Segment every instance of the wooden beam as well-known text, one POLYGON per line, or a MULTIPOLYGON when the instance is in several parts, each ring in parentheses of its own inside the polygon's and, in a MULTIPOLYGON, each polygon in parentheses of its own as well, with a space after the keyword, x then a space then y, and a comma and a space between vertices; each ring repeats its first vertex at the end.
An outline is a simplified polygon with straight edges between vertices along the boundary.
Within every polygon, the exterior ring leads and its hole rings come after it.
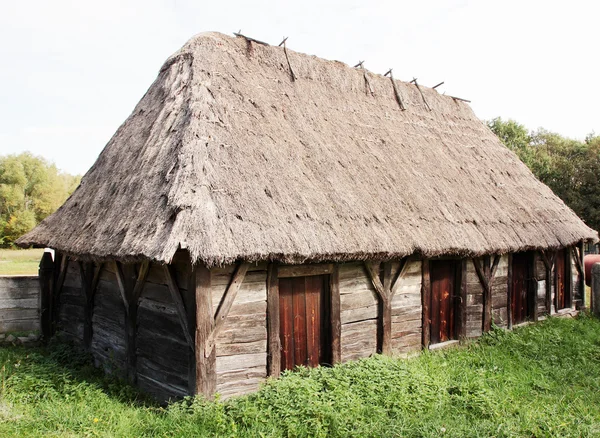
POLYGON ((195 343, 190 334, 190 329, 189 329, 186 311, 180 291, 175 280, 175 278, 171 270, 172 269, 170 265, 163 265, 163 270, 166 282, 176 309, 179 320, 187 342, 189 346, 193 351, 196 348, 195 343))
MULTIPOLYGON (((507 326, 509 330, 513 328, 512 300, 513 290, 513 283, 512 279, 513 273, 513 268, 512 263, 513 255, 511 252, 508 256, 508 260, 507 283, 507 326)), ((534 262, 535 265, 535 259, 534 262)))
POLYGON ((492 303, 493 281, 501 256, 499 255, 495 255, 492 265, 490 256, 484 256, 483 260, 480 258, 473 258, 473 263, 478 277, 483 289, 483 308, 482 327, 484 332, 491 330, 492 318, 492 303))
POLYGON ((55 334, 57 329, 58 321, 60 310, 60 297, 64 283, 69 262, 69 257, 65 254, 60 254, 60 268, 58 272, 58 276, 53 289, 51 297, 51 302, 49 303, 51 312, 50 318, 51 324, 51 335, 55 334))
POLYGON ((84 320, 83 341, 84 347, 87 351, 91 348, 92 332, 92 317, 93 311, 92 286, 93 278, 92 274, 93 264, 87 263, 87 273, 83 262, 79 261, 78 266, 80 275, 80 279, 85 298, 84 305, 84 320))
POLYGON ((459 326, 458 330, 460 339, 466 339, 467 335, 467 291, 468 287, 467 278, 467 267, 468 259, 461 259, 461 282, 459 296, 460 303, 459 308, 459 326))
POLYGON ((268 267, 267 284, 267 310, 268 356, 267 370, 269 376, 277 378, 280 374, 281 362, 280 322, 279 297, 279 291, 278 266, 277 262, 271 262, 268 267))
POLYGON ((231 282, 224 293, 222 300, 217 310, 213 329, 207 341, 205 349, 205 357, 209 357, 214 348, 216 339, 220 331, 224 324, 226 318, 229 313, 235 299, 248 270, 250 264, 245 262, 240 262, 236 268, 231 282))
POLYGON ((126 317, 128 317, 129 313, 129 301, 127 297, 127 291, 121 265, 119 262, 112 260, 113 266, 115 271, 118 287, 122 300, 125 309, 126 317))
POLYGON ((308 265, 296 265, 280 266, 278 269, 278 278, 302 277, 306 276, 327 275, 333 273, 333 264, 312 264, 308 265))
MULTIPOLYGON (((582 269, 581 273, 579 277, 579 285, 578 285, 580 293, 581 299, 581 307, 583 310, 586 306, 585 294, 586 290, 585 281, 585 269, 582 269)), ((585 243, 583 240, 579 242, 578 248, 579 250, 579 255, 578 259, 581 267, 584 268, 584 263, 585 249, 584 247, 585 243)))
POLYGON ((195 348, 196 368, 195 393, 201 395, 211 400, 216 390, 216 351, 213 349, 210 357, 205 357, 204 352, 208 338, 213 328, 214 322, 214 315, 212 307, 211 273, 209 269, 202 265, 196 265, 194 269, 193 275, 196 300, 196 325, 195 348))
POLYGON ((383 278, 383 286, 385 291, 389 293, 390 291, 391 293, 392 279, 392 263, 388 261, 383 264, 384 275, 383 278))
POLYGON ((140 267, 135 284, 132 294, 132 299, 137 308, 137 303, 140 297, 145 283, 149 272, 150 264, 149 260, 145 260, 141 263, 140 267))
MULTIPOLYGON (((391 289, 386 289, 379 277, 380 262, 374 262, 366 261, 365 266, 374 287, 379 297, 378 338, 379 342, 378 350, 383 354, 391 355, 391 337, 392 333, 391 329, 392 321, 391 296, 391 289)), ((389 269, 387 282, 384 277, 384 282, 391 286, 391 272, 389 269)), ((384 276, 386 270, 384 264, 384 276)))
POLYGON ((400 287, 401 281, 405 276, 409 266, 411 260, 409 256, 401 260, 399 269, 395 278, 392 283, 391 290, 391 297, 393 298, 397 292, 400 287))
POLYGON ((430 331, 431 327, 430 311, 431 295, 430 272, 429 259, 424 259, 422 263, 422 307, 423 311, 422 322, 422 339, 423 349, 428 349, 430 342, 430 331))
POLYGON ((330 312, 331 330, 332 366, 341 362, 341 306, 339 282, 339 266, 335 264, 329 278, 330 278, 331 314, 330 312))

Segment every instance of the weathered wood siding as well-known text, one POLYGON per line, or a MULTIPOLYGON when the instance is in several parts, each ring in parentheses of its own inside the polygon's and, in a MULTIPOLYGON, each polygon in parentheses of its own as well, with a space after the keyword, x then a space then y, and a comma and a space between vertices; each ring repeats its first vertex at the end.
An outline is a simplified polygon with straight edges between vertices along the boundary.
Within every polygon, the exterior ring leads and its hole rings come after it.
POLYGON ((15 331, 35 331, 40 329, 39 308, 40 286, 38 276, 0 276, 0 334, 15 331))
MULTIPOLYGON (((404 277, 398 279, 399 283, 399 287, 392 300, 392 351, 396 354, 404 354, 421 349, 422 341, 422 302, 421 298, 422 266, 422 261, 418 260, 416 261, 408 261, 408 265, 404 277)), ((394 267, 394 273, 398 268, 394 267)))
MULTIPOLYGON (((252 267, 248 270, 226 319, 222 329, 216 339, 217 392, 224 398, 251 392, 257 390, 259 385, 267 376, 267 317, 266 313, 267 305, 267 263, 262 263, 252 267)), ((215 268, 211 270, 211 277, 213 312, 216 314, 227 287, 231 281, 235 267, 231 265, 223 268, 215 268)))
MULTIPOLYGON (((106 263, 100 274, 100 277, 95 294, 93 305, 91 352, 97 366, 101 366, 109 372, 125 375, 126 355, 125 308, 120 293, 112 264, 106 263)), ((61 309, 63 303, 61 291, 61 309)), ((79 295, 84 296, 82 290, 79 295)), ((69 265, 76 263, 71 261, 69 265)))
POLYGON ((466 330, 466 336, 469 338, 481 336, 482 332, 483 318, 483 288, 478 277, 472 260, 467 261, 467 307, 466 330))
POLYGON ((508 262, 509 258, 506 254, 501 256, 493 281, 492 288, 492 316, 494 324, 500 327, 508 327, 508 303, 507 299, 508 295, 508 262))
POLYGON ((377 352, 378 299, 375 290, 362 262, 340 264, 339 278, 341 313, 341 357, 343 362, 368 357, 377 352))
MULTIPOLYGON (((168 287, 163 267, 152 263, 138 303, 137 320, 136 354, 137 381, 140 388, 162 401, 179 398, 190 395, 189 374, 194 365, 194 360, 192 351, 186 340, 185 335, 178 316, 176 307, 168 287)), ((187 295, 191 268, 184 257, 177 253, 172 263, 175 280, 182 296, 187 295)), ((123 326, 121 330, 124 336, 125 331, 123 326)))
POLYGON ((83 343, 83 332, 85 316, 85 294, 81 282, 79 267, 77 261, 69 260, 62 289, 59 296, 58 329, 62 337, 75 344, 80 345, 83 343))
POLYGON ((579 274, 577 269, 577 265, 573 254, 571 257, 571 289, 572 303, 572 307, 574 308, 577 300, 580 300, 582 295, 580 289, 579 274))

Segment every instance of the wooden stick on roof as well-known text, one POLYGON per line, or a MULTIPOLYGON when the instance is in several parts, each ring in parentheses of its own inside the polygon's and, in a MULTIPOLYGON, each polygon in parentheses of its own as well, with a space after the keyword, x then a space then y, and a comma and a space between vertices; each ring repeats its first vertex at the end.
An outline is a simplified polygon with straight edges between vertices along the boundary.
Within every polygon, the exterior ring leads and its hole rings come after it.
POLYGON ((370 82, 368 78, 366 70, 363 65, 364 61, 361 61, 352 68, 359 68, 362 70, 365 83, 366 92, 371 94, 371 96, 374 96, 374 91, 370 82))
POLYGON ((405 112, 406 108, 403 103, 398 89, 392 74, 392 70, 391 68, 383 75, 385 76, 389 75, 391 80, 395 96, 396 99, 399 105, 401 110, 405 112))
POLYGON ((236 33, 237 32, 232 33, 237 37, 241 37, 244 38, 248 41, 267 46, 269 46, 269 44, 265 42, 249 37, 245 36, 246 35, 241 34, 241 28, 240 31, 236 33))
POLYGON ((286 44, 287 36, 282 42, 280 45, 283 44, 283 48, 284 52, 287 62, 290 72, 291 78, 293 82, 296 81, 297 78, 292 68, 287 51, 286 44))
POLYGON ((443 81, 439 83, 438 84, 432 87, 432 89, 435 89, 444 84, 444 81, 443 81))
POLYGON ((417 79, 418 78, 412 78, 414 79, 410 82, 413 83, 415 83, 414 84, 418 90, 426 107, 429 111, 431 111, 431 107, 428 104, 423 93, 418 84, 417 79))

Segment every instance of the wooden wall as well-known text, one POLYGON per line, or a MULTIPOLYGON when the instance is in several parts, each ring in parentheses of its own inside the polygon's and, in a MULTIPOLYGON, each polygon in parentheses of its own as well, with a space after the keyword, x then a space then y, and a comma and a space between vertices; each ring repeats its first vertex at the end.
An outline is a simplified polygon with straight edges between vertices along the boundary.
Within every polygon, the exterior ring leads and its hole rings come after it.
POLYGON ((482 332, 483 310, 483 288, 478 277, 472 260, 467 261, 467 296, 466 329, 466 337, 471 338, 481 336, 482 332))
POLYGON ((538 315, 543 315, 549 313, 549 311, 546 307, 546 269, 541 257, 539 253, 536 252, 534 258, 535 281, 537 282, 537 307, 538 315))
MULTIPOLYGON (((234 395, 243 394, 257 390, 259 385, 267 376, 267 291, 266 287, 267 277, 267 263, 262 263, 250 267, 244 278, 233 304, 227 316, 223 327, 216 339, 216 349, 217 391, 224 398, 234 395)), ((211 270, 211 279, 213 312, 216 313, 225 291, 231 280, 235 267, 231 265, 223 268, 215 268, 211 270)))
POLYGON ((377 352, 377 335, 378 301, 376 292, 362 262, 340 264, 339 272, 339 280, 341 315, 341 358, 342 362, 368 357, 377 352))
POLYGON ((79 345, 83 345, 83 332, 85 316, 84 310, 85 300, 85 295, 82 287, 78 263, 75 261, 67 261, 66 274, 59 299, 58 325, 61 336, 69 341, 79 345))
POLYGON ((502 255, 498 264, 493 281, 492 290, 492 319, 495 325, 506 328, 508 325, 508 303, 507 299, 508 293, 508 255, 502 255))
POLYGON ((39 301, 40 295, 40 284, 37 276, 0 276, 0 334, 15 331, 36 331, 40 329, 39 301))
POLYGON ((400 284, 398 289, 392 300, 392 350, 394 354, 404 354, 421 349, 422 339, 422 309, 421 290, 422 276, 421 272, 422 266, 422 261, 416 260, 414 261, 408 261, 406 272, 403 278, 399 278, 400 284))

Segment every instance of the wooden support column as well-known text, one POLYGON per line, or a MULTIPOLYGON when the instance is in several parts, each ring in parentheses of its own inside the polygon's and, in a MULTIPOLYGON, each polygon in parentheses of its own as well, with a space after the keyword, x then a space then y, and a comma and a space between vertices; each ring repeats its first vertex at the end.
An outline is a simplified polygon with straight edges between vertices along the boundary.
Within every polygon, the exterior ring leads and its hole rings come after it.
POLYGON ((576 246, 572 247, 572 257, 575 262, 576 268, 578 275, 578 282, 575 289, 579 292, 579 298, 576 303, 579 307, 577 308, 585 308, 585 272, 583 259, 584 249, 584 242, 582 241, 576 246))
MULTIPOLYGON (((513 318, 512 305, 513 285, 512 276, 513 278, 513 256, 511 252, 508 256, 507 281, 507 327, 509 330, 513 328, 513 318)), ((537 299, 537 293, 536 295, 536 301, 537 299)), ((535 266, 535 259, 534 264, 535 266)))
POLYGON ((69 260, 68 256, 65 254, 60 254, 56 251, 55 256, 58 260, 55 261, 55 267, 59 262, 60 269, 54 273, 57 275, 49 302, 50 316, 49 316, 51 328, 50 331, 50 337, 56 333, 58 324, 60 308, 60 297, 66 276, 69 260))
POLYGON ((93 263, 87 263, 84 265, 83 261, 78 261, 78 265, 80 277, 80 280, 85 299, 84 304, 84 317, 83 344, 85 349, 89 351, 91 346, 92 332, 92 319, 91 321, 93 303, 92 299, 93 263))
POLYGON ((137 323, 137 318, 138 302, 146 279, 149 271, 149 263, 146 259, 141 265, 137 277, 134 283, 135 274, 133 265, 122 265, 121 263, 114 261, 114 268, 120 293, 122 298, 125 311, 127 340, 126 346, 127 372, 128 378, 131 383, 135 383, 137 379, 137 355, 136 351, 137 323))
POLYGON ((381 262, 365 262, 365 266, 379 299, 378 351, 383 354, 392 355, 392 349, 391 343, 392 335, 392 300, 399 287, 399 283, 405 274, 408 264, 405 258, 399 269, 397 277, 392 280, 392 275, 391 262, 385 262, 383 268, 383 284, 379 276, 381 262))
POLYGON ((341 306, 339 282, 339 268, 338 264, 335 264, 330 275, 330 284, 331 306, 330 316, 331 322, 331 337, 332 359, 332 364, 334 365, 341 362, 341 306))
POLYGON ((44 252, 39 267, 40 298, 39 302, 40 314, 40 327, 43 338, 47 340, 51 335, 51 303, 54 286, 55 272, 55 265, 50 252, 44 252))
POLYGON ((459 339, 463 339, 463 340, 467 338, 467 288, 468 290, 467 281, 467 267, 468 259, 461 259, 461 281, 459 295, 459 299, 460 303, 458 316, 459 314, 458 329, 459 339))
POLYGON ((481 258, 474 258, 473 263, 480 282, 483 288, 483 318, 482 327, 484 333, 491 329, 492 319, 492 294, 493 282, 500 259, 500 255, 496 255, 492 264, 490 256, 484 256, 482 261, 481 258))
POLYGON ((545 303, 547 314, 551 316, 552 302, 552 285, 555 280, 552 276, 553 267, 555 258, 555 254, 553 253, 549 255, 546 251, 541 251, 540 254, 545 267, 545 272, 546 278, 545 282, 546 290, 546 297, 545 303))
POLYGON ((423 313, 422 318, 422 344, 424 349, 428 349, 430 342, 431 317, 430 314, 431 292, 430 269, 430 264, 428 259, 424 259, 422 263, 422 288, 421 292, 423 313))
POLYGON ((196 300, 196 317, 195 350, 196 365, 195 394, 202 395, 208 399, 212 399, 216 390, 216 350, 212 349, 211 354, 207 357, 204 355, 209 338, 214 326, 214 315, 212 307, 211 274, 209 269, 202 265, 198 265, 194 267, 194 284, 196 300))
POLYGON ((268 347, 268 359, 267 366, 268 375, 276 378, 280 376, 281 362, 281 345, 279 332, 280 328, 279 290, 278 267, 278 262, 271 262, 268 267, 267 284, 267 325, 268 347))

